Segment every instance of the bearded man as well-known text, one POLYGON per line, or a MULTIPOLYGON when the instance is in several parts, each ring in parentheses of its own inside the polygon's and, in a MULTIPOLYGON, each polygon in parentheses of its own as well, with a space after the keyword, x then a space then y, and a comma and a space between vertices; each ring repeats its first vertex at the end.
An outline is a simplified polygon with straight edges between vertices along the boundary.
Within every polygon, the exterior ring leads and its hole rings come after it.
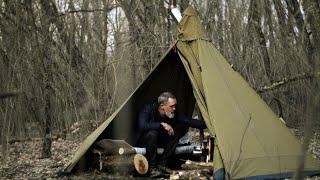
POLYGON ((158 98, 157 102, 152 103, 147 105, 140 111, 138 119, 140 133, 141 135, 138 142, 138 146, 142 147, 146 147, 146 157, 149 163, 151 171, 155 168, 160 168, 162 169, 167 166, 167 163, 170 157, 173 155, 181 137, 186 133, 189 127, 193 127, 195 128, 202 129, 206 128, 204 121, 201 121, 190 118, 176 112, 177 100, 173 94, 169 92, 163 92, 158 98), (161 157, 157 157, 157 147, 165 148, 161 157))

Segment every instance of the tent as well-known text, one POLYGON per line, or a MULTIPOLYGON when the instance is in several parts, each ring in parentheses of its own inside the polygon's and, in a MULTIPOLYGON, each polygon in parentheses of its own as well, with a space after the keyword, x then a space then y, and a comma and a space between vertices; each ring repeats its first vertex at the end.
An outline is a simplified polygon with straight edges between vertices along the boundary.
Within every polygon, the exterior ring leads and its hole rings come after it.
MULTIPOLYGON (((104 138, 117 139, 122 139, 133 145, 137 140, 137 116, 140 109, 164 91, 171 91, 177 96, 178 104, 178 110, 188 115, 192 113, 195 103, 197 104, 209 130, 216 138, 214 153, 214 169, 215 177, 224 177, 228 179, 239 179, 243 178, 250 179, 283 178, 291 176, 296 169, 301 152, 301 145, 299 141, 279 118, 237 72, 233 70, 226 60, 208 40, 195 10, 189 6, 185 11, 178 27, 179 32, 178 39, 174 44, 165 54, 143 82, 114 113, 95 130, 82 144, 65 170, 65 172, 70 173, 83 168, 90 162, 91 155, 89 150, 94 142, 104 138)), ((320 162, 311 156, 311 154, 307 154, 305 158, 305 165, 302 173, 308 176, 320 173, 320 162)))

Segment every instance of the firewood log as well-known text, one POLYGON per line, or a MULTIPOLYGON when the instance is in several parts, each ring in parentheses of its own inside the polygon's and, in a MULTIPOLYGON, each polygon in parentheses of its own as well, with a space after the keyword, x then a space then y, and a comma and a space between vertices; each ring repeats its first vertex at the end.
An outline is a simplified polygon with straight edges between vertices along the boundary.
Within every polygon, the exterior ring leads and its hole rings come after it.
POLYGON ((131 154, 127 155, 115 155, 105 156, 101 155, 98 160, 95 157, 94 161, 95 161, 94 166, 100 170, 100 171, 104 171, 113 173, 128 174, 134 174, 143 175, 147 173, 148 169, 148 162, 146 158, 143 155, 139 154, 131 154))
POLYGON ((122 140, 114 140, 108 139, 104 139, 99 141, 94 144, 94 149, 95 151, 99 151, 104 155, 121 155, 136 154, 136 152, 134 148, 129 144, 122 140))
POLYGON ((188 159, 185 163, 185 164, 182 165, 182 169, 186 170, 201 169, 212 169, 213 167, 213 162, 197 162, 189 160, 188 159))

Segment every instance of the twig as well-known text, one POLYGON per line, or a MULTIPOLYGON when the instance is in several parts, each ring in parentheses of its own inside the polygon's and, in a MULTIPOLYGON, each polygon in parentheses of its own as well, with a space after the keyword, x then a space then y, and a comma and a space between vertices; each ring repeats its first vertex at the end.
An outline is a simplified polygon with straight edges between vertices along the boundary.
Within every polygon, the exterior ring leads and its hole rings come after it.
MULTIPOLYGON (((37 137, 32 137, 34 138, 28 137, 27 138, 21 139, 13 139, 9 140, 8 144, 9 142, 9 144, 20 143, 34 141, 41 141, 44 139, 37 137)), ((62 140, 61 135, 57 134, 59 135, 54 135, 51 139, 53 140, 51 141, 56 141, 61 138, 62 140)))

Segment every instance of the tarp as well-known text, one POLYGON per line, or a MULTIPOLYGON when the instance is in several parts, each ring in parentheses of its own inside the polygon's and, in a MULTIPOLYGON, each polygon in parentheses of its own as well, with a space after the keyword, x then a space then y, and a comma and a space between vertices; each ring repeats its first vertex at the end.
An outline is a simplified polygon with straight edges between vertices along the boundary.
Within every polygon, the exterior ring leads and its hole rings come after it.
MULTIPOLYGON (((87 167, 91 155, 88 150, 95 141, 105 138, 118 139, 123 139, 131 144, 135 144, 137 137, 137 114, 144 104, 149 103, 162 92, 171 90, 177 97, 179 110, 190 116, 196 102, 209 130, 216 138, 216 143, 214 157, 214 173, 225 172, 225 177, 230 179, 251 178, 279 178, 290 177, 297 167, 299 158, 301 154, 301 144, 286 126, 261 98, 237 72, 233 70, 226 60, 206 37, 205 33, 196 12, 192 7, 188 7, 178 27, 179 31, 178 39, 175 43, 174 48, 170 48, 146 79, 120 107, 96 130, 89 136, 81 146, 65 171, 70 172, 87 167)), ((315 174, 320 172, 320 162, 307 153, 303 173, 315 174)))

